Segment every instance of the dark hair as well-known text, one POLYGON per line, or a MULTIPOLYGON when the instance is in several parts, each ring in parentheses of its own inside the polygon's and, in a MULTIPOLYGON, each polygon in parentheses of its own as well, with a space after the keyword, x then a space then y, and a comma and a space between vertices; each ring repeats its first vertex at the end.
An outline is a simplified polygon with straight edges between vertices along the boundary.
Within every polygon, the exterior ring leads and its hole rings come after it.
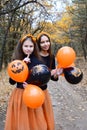
POLYGON ((38 48, 38 46, 37 46, 35 38, 30 34, 26 34, 25 36, 21 38, 14 51, 12 58, 12 60, 19 59, 20 60, 24 59, 25 55, 26 56, 23 51, 22 48, 24 41, 27 41, 25 40, 29 39, 33 42, 34 46, 34 50, 32 54, 33 55, 34 55, 39 58, 40 57, 38 51, 39 53, 38 48))
MULTIPOLYGON (((50 68, 51 70, 53 59, 53 55, 51 51, 51 40, 49 34, 45 32, 40 32, 42 33, 39 33, 36 39, 39 50, 40 52, 41 50, 41 46, 40 45, 42 36, 46 36, 48 39, 50 43, 50 46, 48 52, 51 60, 50 63, 50 68)), ((42 61, 44 62, 43 59, 42 61)))
POLYGON ((37 40, 37 44, 40 52, 41 50, 41 46, 40 45, 42 36, 45 36, 49 39, 50 45, 48 52, 50 56, 51 57, 52 57, 51 46, 51 42, 49 34, 45 32, 40 32, 42 33, 39 33, 36 39, 37 40))

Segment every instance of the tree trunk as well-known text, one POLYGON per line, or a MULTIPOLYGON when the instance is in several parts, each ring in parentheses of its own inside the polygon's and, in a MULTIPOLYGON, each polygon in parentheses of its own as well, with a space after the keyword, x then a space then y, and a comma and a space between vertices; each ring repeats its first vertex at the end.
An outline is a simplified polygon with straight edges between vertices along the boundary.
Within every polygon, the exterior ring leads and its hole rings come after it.
POLYGON ((11 16, 10 20, 8 22, 7 30, 6 31, 3 39, 1 48, 0 53, 0 72, 2 70, 3 60, 4 50, 6 43, 7 38, 10 26, 11 26, 12 19, 14 15, 14 11, 13 14, 11 16))

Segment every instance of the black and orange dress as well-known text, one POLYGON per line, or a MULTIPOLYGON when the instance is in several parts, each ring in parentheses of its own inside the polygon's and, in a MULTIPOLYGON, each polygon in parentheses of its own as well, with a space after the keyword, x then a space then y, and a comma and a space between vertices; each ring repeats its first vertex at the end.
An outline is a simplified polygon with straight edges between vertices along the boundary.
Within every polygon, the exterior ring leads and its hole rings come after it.
MULTIPOLYGON (((51 101, 50 96, 47 89, 47 85, 43 86, 40 86, 44 92, 45 94, 45 100, 43 104, 39 107, 34 109, 32 108, 27 107, 24 103, 23 100, 23 94, 24 90, 23 85, 22 83, 17 83, 14 81, 10 78, 9 77, 9 82, 14 85, 16 83, 16 87, 13 90, 10 97, 8 104, 7 111, 6 115, 5 126, 4 130, 52 130, 56 129, 54 127, 54 117, 53 112, 52 105, 51 101)), ((31 69, 32 69, 33 66, 38 65, 43 63, 39 61, 36 57, 32 56, 31 58, 30 56, 31 61, 32 62, 28 64, 28 68, 31 69)), ((53 64, 53 68, 55 67, 53 64)), ((47 62, 49 62, 48 59, 47 62)))

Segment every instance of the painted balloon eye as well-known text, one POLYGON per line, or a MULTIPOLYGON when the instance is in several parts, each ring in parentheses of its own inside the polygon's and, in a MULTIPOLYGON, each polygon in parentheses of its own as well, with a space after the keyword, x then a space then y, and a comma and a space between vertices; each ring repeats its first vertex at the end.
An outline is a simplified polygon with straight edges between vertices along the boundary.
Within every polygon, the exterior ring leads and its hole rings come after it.
POLYGON ((12 67, 13 68, 16 66, 13 64, 12 67))

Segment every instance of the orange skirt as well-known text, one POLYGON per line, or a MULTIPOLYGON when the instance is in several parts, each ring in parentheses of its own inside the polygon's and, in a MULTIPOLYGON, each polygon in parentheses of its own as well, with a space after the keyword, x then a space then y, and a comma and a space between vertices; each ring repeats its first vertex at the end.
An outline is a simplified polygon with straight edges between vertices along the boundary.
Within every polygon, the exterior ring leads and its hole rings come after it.
POLYGON ((35 109, 30 108, 26 106, 23 102, 22 97, 24 89, 15 88, 12 93, 9 101, 7 111, 5 125, 5 129, 3 130, 52 130, 56 129, 54 127, 54 117, 51 101, 50 96, 48 92, 48 90, 43 91, 45 92, 45 100, 42 106, 35 109))

